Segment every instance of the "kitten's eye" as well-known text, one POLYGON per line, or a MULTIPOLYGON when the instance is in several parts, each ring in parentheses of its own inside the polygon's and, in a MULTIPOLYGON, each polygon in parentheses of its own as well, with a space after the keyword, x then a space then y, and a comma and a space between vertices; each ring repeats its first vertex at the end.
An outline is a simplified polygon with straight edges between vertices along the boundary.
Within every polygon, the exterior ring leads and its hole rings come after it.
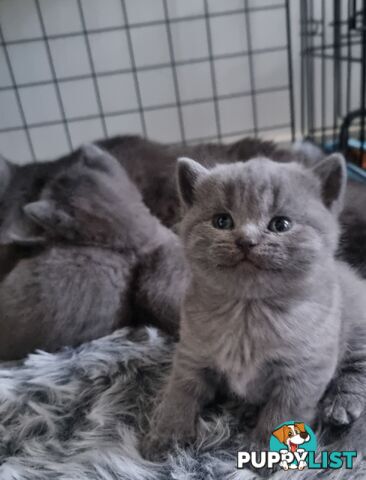
POLYGON ((213 219, 213 226, 218 229, 229 230, 229 229, 233 229, 234 225, 234 222, 230 214, 224 213, 223 214, 219 214, 214 216, 213 219))
POLYGON ((268 226, 268 229, 273 232, 280 233, 286 232, 286 231, 290 230, 292 226, 292 222, 291 221, 288 217, 282 216, 278 216, 273 218, 270 222, 268 226))

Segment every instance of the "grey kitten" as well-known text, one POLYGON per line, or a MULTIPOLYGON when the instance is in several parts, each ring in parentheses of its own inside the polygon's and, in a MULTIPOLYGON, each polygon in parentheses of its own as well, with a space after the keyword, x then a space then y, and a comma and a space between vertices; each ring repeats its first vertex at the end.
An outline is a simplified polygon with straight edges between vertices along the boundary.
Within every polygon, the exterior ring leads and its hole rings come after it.
POLYGON ((254 449, 267 446, 271 432, 280 423, 294 419, 311 424, 315 420, 318 404, 324 395, 324 415, 329 422, 345 425, 358 418, 364 408, 366 393, 366 304, 364 299, 365 283, 345 264, 335 259, 339 230, 337 218, 342 207, 345 190, 346 172, 344 159, 339 155, 332 155, 310 170, 296 163, 279 164, 265 158, 207 169, 190 159, 180 159, 178 166, 179 190, 185 212, 181 226, 181 235, 191 276, 182 304, 180 338, 175 354, 172 371, 153 416, 151 429, 141 445, 144 455, 153 459, 161 457, 174 440, 189 442, 195 439, 197 418, 203 406, 212 399, 223 382, 232 393, 250 404, 260 406, 258 421, 252 433, 254 449))
MULTIPOLYGON (((164 225, 171 227, 181 220, 178 195, 175 179, 175 165, 177 156, 189 156, 195 158, 204 166, 211 167, 219 163, 229 163, 237 161, 245 161, 256 156, 264 156, 280 162, 299 161, 304 162, 319 160, 323 153, 306 143, 299 144, 295 150, 284 150, 271 142, 248 138, 244 138, 232 144, 204 144, 191 146, 177 145, 165 145, 150 141, 137 136, 118 136, 99 141, 98 145, 117 159, 140 191, 144 201, 153 215, 157 216, 164 225)), ((41 191, 55 176, 65 171, 82 157, 82 150, 78 149, 54 162, 40 162, 17 166, 0 157, 0 280, 11 270, 18 260, 29 254, 29 248, 8 239, 8 231, 16 231, 21 235, 34 233, 34 224, 27 218, 22 209, 25 204, 37 200, 41 191)), ((341 222, 343 226, 339 254, 341 258, 358 267, 366 278, 365 217, 363 206, 365 202, 366 189, 364 185, 349 181, 345 208, 341 215, 341 222)))
MULTIPOLYGON (((239 158, 248 158, 255 153, 267 151, 272 144, 254 139, 244 139, 232 145, 206 144, 192 146, 164 145, 135 136, 119 136, 98 141, 98 146, 115 158, 125 169, 130 179, 135 183, 142 195, 143 200, 153 215, 157 216, 165 226, 173 226, 179 219, 179 204, 175 179, 175 165, 177 156, 186 155, 193 155, 209 166, 221 161, 233 161, 239 158)), ((40 229, 28 218, 23 209, 26 204, 37 200, 43 189, 57 176, 65 172, 83 158, 83 150, 79 148, 71 153, 54 161, 30 163, 25 165, 15 165, 0 156, 0 280, 8 274, 20 259, 28 257, 32 252, 29 243, 17 242, 13 234, 17 233, 19 238, 37 235, 40 229), (10 232, 13 236, 9 237, 10 232)))
MULTIPOLYGON (((170 242, 176 242, 176 236, 152 216, 142 201, 140 193, 114 158, 94 146, 85 146, 80 159, 66 171, 59 174, 43 188, 39 200, 28 204, 24 207, 25 216, 37 227, 27 236, 24 231, 8 232, 9 238, 30 249, 27 258, 22 258, 0 284, 0 359, 20 358, 37 348, 53 351, 65 345, 73 346, 110 333, 118 327, 129 324, 131 309, 131 295, 130 286, 134 278, 139 259, 169 247, 170 242)), ((167 301, 168 292, 154 299, 154 307, 167 301)), ((166 323, 178 321, 178 311, 166 323)), ((146 309, 149 309, 150 290, 148 285, 146 309)))

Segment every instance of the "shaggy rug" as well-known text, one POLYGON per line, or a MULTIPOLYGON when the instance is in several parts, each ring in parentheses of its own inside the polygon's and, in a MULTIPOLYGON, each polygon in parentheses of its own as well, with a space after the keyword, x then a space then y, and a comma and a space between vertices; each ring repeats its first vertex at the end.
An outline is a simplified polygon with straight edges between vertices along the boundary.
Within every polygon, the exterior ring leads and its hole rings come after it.
MULTIPOLYGON (((236 470, 236 451, 246 448, 245 431, 239 428, 240 415, 235 405, 225 404, 207 409, 199 421, 199 434, 195 445, 185 450, 173 449, 167 461, 161 464, 147 462, 139 455, 138 442, 146 430, 154 396, 169 368, 174 345, 154 329, 144 328, 140 330, 123 329, 112 335, 84 345, 77 349, 67 349, 58 354, 36 353, 17 365, 0 365, 0 480, 7 480, 168 480, 253 480, 263 478, 249 470, 236 470)), ((360 457, 353 471, 341 470, 331 472, 277 472, 270 476, 272 480, 288 479, 292 475, 299 480, 314 478, 355 479, 366 479, 366 466, 360 457)))

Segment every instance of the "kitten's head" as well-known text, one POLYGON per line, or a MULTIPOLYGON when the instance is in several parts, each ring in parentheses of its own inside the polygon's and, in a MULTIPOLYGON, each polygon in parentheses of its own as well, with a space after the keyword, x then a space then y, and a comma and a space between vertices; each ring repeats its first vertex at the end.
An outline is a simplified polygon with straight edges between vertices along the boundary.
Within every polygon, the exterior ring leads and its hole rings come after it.
POLYGON ((24 206, 23 210, 27 218, 40 228, 39 235, 20 237, 13 239, 23 244, 41 243, 50 239, 107 246, 113 246, 118 243, 129 247, 134 240, 133 236, 139 234, 139 217, 147 215, 140 194, 116 159, 101 149, 93 145, 86 145, 80 149, 80 156, 77 162, 51 179, 42 190, 38 200, 24 206))
POLYGON ((338 226, 337 217, 342 207, 346 178, 345 161, 341 155, 333 155, 320 162, 315 168, 308 169, 296 163, 280 164, 265 158, 257 158, 244 163, 221 165, 209 170, 192 160, 184 158, 178 160, 178 188, 185 213, 180 229, 187 257, 193 270, 215 281, 219 279, 236 282, 247 281, 253 283, 290 275, 303 275, 310 271, 313 264, 334 254, 338 239, 338 226))

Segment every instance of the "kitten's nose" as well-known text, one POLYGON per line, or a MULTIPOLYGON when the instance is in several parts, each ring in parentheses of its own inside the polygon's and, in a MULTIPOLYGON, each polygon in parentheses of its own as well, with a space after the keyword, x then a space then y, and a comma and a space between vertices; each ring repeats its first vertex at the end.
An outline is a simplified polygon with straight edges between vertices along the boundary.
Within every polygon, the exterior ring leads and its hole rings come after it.
POLYGON ((248 251, 256 245, 256 243, 254 240, 246 238, 240 237, 238 237, 235 241, 236 244, 238 248, 239 248, 243 251, 246 252, 248 251))

